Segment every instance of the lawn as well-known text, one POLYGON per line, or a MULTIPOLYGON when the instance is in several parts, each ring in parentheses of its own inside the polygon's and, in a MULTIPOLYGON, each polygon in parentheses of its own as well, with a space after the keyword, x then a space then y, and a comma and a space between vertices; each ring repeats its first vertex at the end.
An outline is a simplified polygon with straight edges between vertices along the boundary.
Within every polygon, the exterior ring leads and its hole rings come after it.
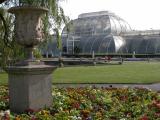
POLYGON ((7 84, 8 80, 6 79, 8 79, 8 75, 7 74, 3 72, 4 73, 0 73, 0 85, 4 85, 7 84))
MULTIPOLYGON (((58 68, 53 74, 53 83, 153 83, 160 82, 160 62, 149 62, 151 63, 143 62, 126 62, 122 65, 114 65, 88 66, 70 67, 58 68)), ((5 84, 7 84, 7 74, 3 73, 4 74, 0 74, 0 85, 5 84)))
POLYGON ((85 67, 87 66, 75 67, 70 67, 60 68, 55 71, 53 75, 54 78, 53 83, 153 83, 160 82, 160 63, 158 62, 149 62, 151 63, 143 62, 127 62, 122 65, 113 65, 95 66, 91 66, 85 67))

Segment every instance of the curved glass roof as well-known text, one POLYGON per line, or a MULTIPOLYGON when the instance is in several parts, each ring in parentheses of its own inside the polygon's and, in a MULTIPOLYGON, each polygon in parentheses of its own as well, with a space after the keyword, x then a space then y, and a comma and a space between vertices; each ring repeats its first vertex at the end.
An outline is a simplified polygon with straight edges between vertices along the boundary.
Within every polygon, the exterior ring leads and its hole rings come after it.
POLYGON ((68 34, 65 27, 62 33, 63 46, 65 49, 67 53, 72 53, 77 52, 73 50, 75 49, 78 50, 79 53, 92 53, 93 51, 97 53, 103 53, 110 52, 114 53, 119 51, 125 43, 125 42, 122 37, 118 36, 122 33, 131 31, 131 27, 124 20, 112 13, 107 11, 102 11, 100 12, 86 13, 79 15, 78 19, 71 21, 70 31, 68 34))
POLYGON ((160 32, 159 30, 145 31, 133 31, 128 23, 124 20, 115 14, 108 11, 99 11, 101 12, 96 12, 80 14, 78 18, 79 19, 72 20, 70 23, 70 31, 68 32, 66 31, 66 27, 63 29, 62 34, 63 53, 72 54, 82 53, 83 54, 92 54, 93 50, 96 53, 131 53, 135 52, 139 54, 156 53, 160 53, 160 32))
MULTIPOLYGON (((129 24, 124 20, 118 16, 111 12, 107 11, 100 11, 100 12, 84 13, 79 15, 78 20, 81 19, 86 18, 101 17, 102 17, 102 18, 99 22, 98 20, 97 23, 95 19, 94 23, 95 22, 100 25, 104 21, 103 25, 105 25, 103 30, 109 29, 110 28, 112 33, 120 34, 121 33, 131 31, 131 28, 129 24), (107 18, 103 17, 106 16, 107 16, 107 18), (101 21, 101 20, 103 19, 103 21, 101 21), (110 26, 107 25, 110 24, 110 26), (106 25, 105 23, 106 21, 106 25)), ((99 27, 101 26, 96 26, 99 27)))
MULTIPOLYGON (((77 35, 88 34, 101 34, 105 33, 108 34, 108 32, 114 34, 114 35, 118 35, 122 33, 131 31, 131 28, 129 24, 124 20, 118 16, 113 13, 106 11, 102 11, 100 12, 86 13, 79 15, 78 19, 71 21, 71 29, 70 27, 72 33, 77 35)), ((63 31, 64 33, 66 29, 64 29, 63 31)), ((63 36, 63 33, 62 34, 63 36)))

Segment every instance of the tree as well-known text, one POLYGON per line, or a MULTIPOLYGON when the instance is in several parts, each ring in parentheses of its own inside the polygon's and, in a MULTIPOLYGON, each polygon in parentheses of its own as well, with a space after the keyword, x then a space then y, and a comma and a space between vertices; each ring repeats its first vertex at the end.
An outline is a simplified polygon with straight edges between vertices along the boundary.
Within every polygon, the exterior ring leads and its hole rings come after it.
POLYGON ((0 12, 0 48, 4 48, 2 49, 0 49, 1 57, 1 66, 3 67, 9 64, 8 61, 10 59, 16 59, 23 55, 21 51, 22 51, 23 48, 19 46, 15 43, 13 31, 14 31, 14 25, 12 24, 14 21, 14 17, 6 12, 5 9, 11 6, 31 6, 44 7, 48 8, 49 11, 47 15, 45 16, 44 16, 43 20, 44 30, 43 28, 44 36, 46 41, 45 42, 50 39, 50 32, 51 30, 55 32, 57 37, 58 42, 58 48, 61 48, 61 40, 59 32, 60 29, 62 24, 67 24, 69 20, 69 18, 64 15, 64 11, 63 10, 60 6, 59 4, 60 0, 0 0, 1 5, 0 12), (5 57, 5 58, 2 57, 6 56, 5 57))
POLYGON ((0 4, 4 2, 5 1, 7 0, 0 0, 0 4))
POLYGON ((23 56, 22 50, 23 48, 16 44, 14 39, 13 28, 14 24, 13 26, 13 19, 14 19, 12 15, 8 14, 6 10, 1 8, 0 9, 0 66, 3 68, 7 65, 11 64, 10 58, 11 60, 11 58, 16 59, 17 57, 19 58, 23 56))

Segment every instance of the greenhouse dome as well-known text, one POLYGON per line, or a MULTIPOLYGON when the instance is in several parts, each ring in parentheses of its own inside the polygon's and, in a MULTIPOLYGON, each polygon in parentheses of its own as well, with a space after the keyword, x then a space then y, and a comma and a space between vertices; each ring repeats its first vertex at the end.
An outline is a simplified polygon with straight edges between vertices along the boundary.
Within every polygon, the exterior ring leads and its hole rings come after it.
POLYGON ((67 32, 67 28, 65 27, 62 33, 63 52, 66 53, 71 54, 82 53, 89 54, 93 52, 93 51, 96 53, 114 53, 121 52, 121 51, 123 47, 126 43, 123 37, 121 37, 121 34, 131 31, 132 31, 131 28, 128 23, 118 16, 113 13, 106 11, 102 11, 100 12, 96 12, 80 14, 78 18, 70 22, 70 32, 67 32))
POLYGON ((96 12, 80 14, 78 18, 74 20, 73 20, 66 26, 70 26, 69 27, 69 31, 67 30, 68 28, 66 27, 65 26, 62 32, 62 43, 63 51, 58 50, 56 46, 57 46, 57 41, 54 36, 54 42, 50 43, 46 49, 42 50, 44 55, 45 54, 54 54, 50 56, 54 56, 62 53, 64 55, 90 55, 94 53, 98 55, 104 55, 108 54, 113 55, 125 54, 130 55, 134 53, 137 54, 147 54, 160 55, 160 30, 152 30, 138 31, 132 30, 129 24, 124 20, 118 16, 113 13, 106 11, 99 11, 101 12, 96 12))

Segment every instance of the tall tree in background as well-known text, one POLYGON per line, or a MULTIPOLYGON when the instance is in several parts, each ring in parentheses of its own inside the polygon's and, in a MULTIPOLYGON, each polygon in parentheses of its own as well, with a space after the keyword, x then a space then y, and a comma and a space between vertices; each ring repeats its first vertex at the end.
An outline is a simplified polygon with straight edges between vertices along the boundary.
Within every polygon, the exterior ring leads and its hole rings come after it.
POLYGON ((13 27, 13 21, 14 17, 12 15, 8 14, 6 10, 2 8, 0 8, 0 66, 3 68, 11 62, 9 61, 11 58, 15 58, 19 56, 19 55, 23 55, 20 53, 22 53, 20 49, 23 49, 18 45, 16 44, 14 40, 13 27))
POLYGON ((60 6, 59 4, 60 0, 0 0, 1 7, 0 8, 0 62, 1 62, 0 66, 3 67, 4 67, 9 64, 8 60, 11 59, 16 59, 21 57, 19 56, 23 57, 23 52, 20 52, 24 49, 23 48, 16 44, 14 38, 14 24, 13 26, 14 20, 14 16, 10 14, 9 15, 5 9, 6 9, 12 6, 29 6, 44 7, 48 8, 49 12, 43 18, 43 25, 44 25, 43 29, 45 41, 47 43, 48 40, 51 39, 50 35, 50 31, 54 31, 57 37, 57 46, 60 50, 62 48, 61 41, 61 39, 59 31, 61 29, 61 25, 63 24, 67 24, 69 20, 69 18, 64 15, 64 11, 63 10, 60 6))
POLYGON ((5 1, 7 0, 0 0, 0 4, 4 2, 5 1))

